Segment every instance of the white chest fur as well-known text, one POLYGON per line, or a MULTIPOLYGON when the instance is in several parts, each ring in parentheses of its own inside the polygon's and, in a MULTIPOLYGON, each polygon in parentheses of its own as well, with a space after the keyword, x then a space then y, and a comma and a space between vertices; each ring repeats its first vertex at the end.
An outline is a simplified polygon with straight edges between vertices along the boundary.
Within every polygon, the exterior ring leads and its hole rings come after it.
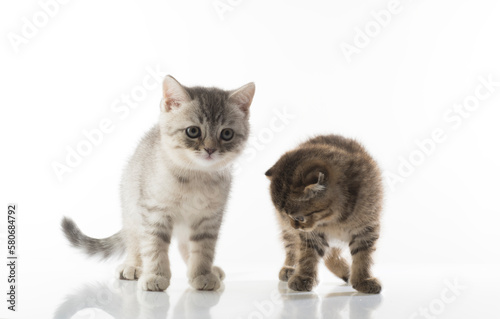
POLYGON ((348 243, 350 238, 346 230, 343 229, 339 227, 335 227, 330 229, 326 232, 326 233, 329 245, 332 247, 337 247, 341 248, 345 247, 348 243))
POLYGON ((214 213, 223 209, 226 203, 230 189, 231 179, 229 172, 215 172, 211 173, 187 172, 173 172, 165 168, 156 174, 147 186, 144 194, 150 204, 162 207, 187 217, 192 214, 201 215, 214 213))

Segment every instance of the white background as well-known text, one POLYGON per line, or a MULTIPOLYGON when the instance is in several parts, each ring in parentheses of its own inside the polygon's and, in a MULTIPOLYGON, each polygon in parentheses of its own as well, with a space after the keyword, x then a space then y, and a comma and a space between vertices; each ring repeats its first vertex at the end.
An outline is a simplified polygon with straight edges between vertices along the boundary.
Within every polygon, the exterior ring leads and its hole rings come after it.
MULTIPOLYGON (((392 1, 233 1, 230 11, 218 13, 212 0, 184 1, 68 1, 51 16, 25 44, 12 45, 12 35, 22 36, 26 23, 43 11, 37 0, 1 3, 0 84, 2 89, 0 118, 1 162, 0 204, 19 203, 20 299, 26 315, 28 305, 38 305, 48 317, 62 300, 50 296, 29 297, 28 291, 43 291, 59 283, 58 296, 71 292, 70 278, 107 278, 118 261, 101 262, 90 260, 69 248, 58 226, 63 215, 73 218, 87 235, 106 238, 120 228, 119 180, 124 166, 144 132, 158 120, 160 88, 143 91, 148 95, 125 115, 111 106, 141 86, 148 69, 160 69, 162 75, 171 74, 186 86, 201 85, 233 89, 253 80, 257 88, 251 111, 253 139, 246 154, 241 157, 217 250, 217 261, 229 274, 240 271, 225 264, 252 269, 275 281, 284 255, 264 173, 280 155, 315 133, 336 133, 359 139, 377 159, 383 171, 397 174, 403 161, 419 150, 415 142, 430 138, 436 129, 442 129, 446 136, 401 183, 387 188, 382 234, 376 256, 377 269, 427 269, 475 265, 477 273, 500 263, 498 244, 498 197, 500 175, 498 146, 500 85, 456 126, 444 119, 451 107, 473 97, 483 78, 500 82, 499 3, 493 0, 465 1, 401 1, 385 26, 373 27, 374 13, 387 8, 392 1), (53 170, 55 161, 65 165, 68 148, 75 149, 85 138, 83 131, 95 130, 103 119, 110 119, 114 129, 60 180, 53 170), (346 58, 341 45, 353 45, 358 32, 372 26, 372 33, 357 52, 346 58), (290 113, 290 120, 275 122, 276 113, 290 113)), ((186 281, 181 261, 175 248, 171 254, 175 278, 186 281)), ((401 309, 400 316, 409 316, 420 304, 401 309)), ((3 256, 6 213, 1 219, 3 256)), ((392 287, 393 292, 404 291, 405 287, 392 287)), ((331 276, 322 281, 336 281, 331 276)))

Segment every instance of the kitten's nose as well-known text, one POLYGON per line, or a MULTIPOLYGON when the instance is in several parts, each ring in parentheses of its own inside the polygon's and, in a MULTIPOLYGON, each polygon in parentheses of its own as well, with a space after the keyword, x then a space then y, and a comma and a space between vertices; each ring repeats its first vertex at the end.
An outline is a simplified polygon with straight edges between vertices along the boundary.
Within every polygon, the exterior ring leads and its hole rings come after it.
POLYGON ((216 150, 215 148, 204 148, 204 149, 209 155, 213 154, 216 150))
POLYGON ((294 220, 301 222, 305 221, 304 220, 304 217, 302 216, 298 216, 294 217, 294 220))

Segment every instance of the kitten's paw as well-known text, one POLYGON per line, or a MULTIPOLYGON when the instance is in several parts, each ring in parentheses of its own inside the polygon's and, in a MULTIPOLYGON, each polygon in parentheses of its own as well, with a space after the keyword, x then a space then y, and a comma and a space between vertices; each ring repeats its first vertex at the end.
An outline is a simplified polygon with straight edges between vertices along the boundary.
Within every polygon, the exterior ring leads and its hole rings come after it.
POLYGON ((116 272, 119 279, 130 280, 136 280, 140 277, 142 270, 140 267, 133 266, 125 264, 121 264, 123 265, 118 266, 116 272))
POLYGON ((140 277, 139 282, 138 284, 141 289, 145 291, 163 291, 167 289, 170 284, 170 278, 169 278, 162 276, 151 274, 145 274, 140 277))
POLYGON ((292 275, 294 274, 295 270, 293 267, 287 266, 283 266, 280 271, 279 274, 279 278, 282 282, 283 281, 287 282, 292 275))
POLYGON ((225 273, 221 268, 217 266, 213 266, 212 268, 212 272, 218 276, 221 281, 225 279, 225 273))
POLYGON ((215 290, 219 289, 221 285, 221 281, 219 278, 219 274, 213 272, 208 274, 198 276, 193 279, 189 280, 192 287, 198 290, 215 290))
POLYGON ((311 291, 313 287, 317 285, 315 278, 296 274, 291 277, 290 278, 288 282, 288 287, 293 290, 298 291, 311 291))
POLYGON ((375 278, 369 278, 356 283, 352 284, 353 288, 360 292, 370 294, 379 294, 382 288, 380 282, 375 278))

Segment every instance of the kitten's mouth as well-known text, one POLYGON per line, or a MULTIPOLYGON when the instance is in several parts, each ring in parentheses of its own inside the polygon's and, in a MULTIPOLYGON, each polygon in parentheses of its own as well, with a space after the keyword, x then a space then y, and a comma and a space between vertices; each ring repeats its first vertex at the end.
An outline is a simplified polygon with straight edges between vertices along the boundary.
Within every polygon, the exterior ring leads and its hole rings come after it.
POLYGON ((219 158, 220 157, 215 154, 200 154, 198 158, 198 160, 199 164, 204 166, 207 165, 212 165, 218 162, 219 158))
POLYGON ((216 158, 212 157, 212 155, 207 155, 203 157, 205 160, 211 161, 215 159, 216 158))

